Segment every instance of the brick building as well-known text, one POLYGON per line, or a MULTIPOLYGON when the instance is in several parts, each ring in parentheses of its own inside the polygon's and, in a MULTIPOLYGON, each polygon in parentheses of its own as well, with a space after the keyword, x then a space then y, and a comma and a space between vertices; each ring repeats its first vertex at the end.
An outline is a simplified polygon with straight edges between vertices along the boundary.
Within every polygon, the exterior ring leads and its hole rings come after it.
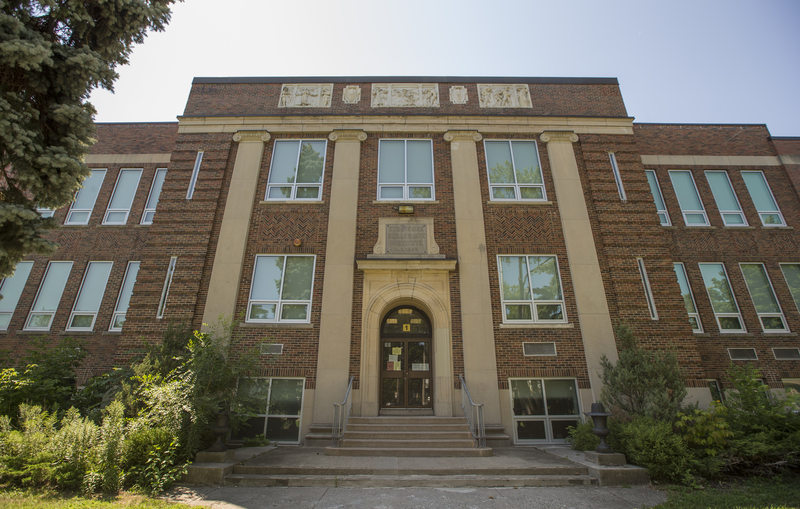
POLYGON ((405 414, 461 415, 462 375, 474 402, 483 404, 490 445, 557 442, 599 395, 600 358, 618 356, 613 325, 630 323, 644 347, 675 352, 683 368, 690 399, 707 405, 726 385, 726 370, 733 362, 759 366, 766 384, 775 389, 800 385, 800 236, 800 138, 772 138, 764 125, 637 125, 627 113, 615 78, 422 78, 197 78, 178 123, 98 125, 98 140, 86 162, 94 171, 70 207, 50 212, 65 226, 49 235, 62 246, 52 257, 30 256, 0 288, 0 347, 19 354, 33 335, 83 337, 90 352, 80 375, 83 380, 125 362, 144 340, 158 340, 169 322, 210 323, 223 314, 243 317, 235 331, 244 346, 260 348, 261 376, 241 383, 264 396, 265 410, 257 431, 279 440, 304 443, 329 436, 334 404, 343 400, 351 376, 353 416, 405 414))

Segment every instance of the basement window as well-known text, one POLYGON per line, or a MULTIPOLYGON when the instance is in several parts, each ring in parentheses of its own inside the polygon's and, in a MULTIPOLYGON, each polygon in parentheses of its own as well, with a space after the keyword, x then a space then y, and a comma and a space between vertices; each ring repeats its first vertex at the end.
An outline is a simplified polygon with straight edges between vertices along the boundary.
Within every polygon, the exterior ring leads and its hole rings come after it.
POLYGON ((776 360, 800 360, 800 348, 773 348, 773 354, 776 360))
POLYGON ((556 356, 556 346, 554 342, 523 342, 523 352, 524 356, 556 356))
POLYGON ((300 441, 301 422, 305 380, 301 378, 246 378, 240 380, 238 386, 238 395, 246 398, 255 409, 255 416, 248 419, 234 437, 240 439, 252 438, 261 435, 273 442, 296 444, 300 441))
POLYGON ((731 360, 747 361, 754 360, 758 360, 757 354, 754 348, 728 348, 729 356, 731 360))

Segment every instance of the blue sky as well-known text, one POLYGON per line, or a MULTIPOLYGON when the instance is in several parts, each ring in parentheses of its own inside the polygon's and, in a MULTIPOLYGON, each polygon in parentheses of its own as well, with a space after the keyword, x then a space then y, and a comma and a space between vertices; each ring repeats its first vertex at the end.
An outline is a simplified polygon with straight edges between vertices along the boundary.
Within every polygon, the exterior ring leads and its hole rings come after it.
POLYGON ((133 52, 130 65, 121 68, 114 94, 96 90, 91 99, 97 110, 97 122, 172 121, 183 112, 193 76, 491 76, 618 77, 629 115, 639 122, 674 123, 766 123, 774 136, 800 136, 800 0, 722 1, 561 1, 373 0, 302 1, 227 0, 224 10, 218 0, 188 0, 173 7, 173 17, 165 32, 152 34, 133 52))

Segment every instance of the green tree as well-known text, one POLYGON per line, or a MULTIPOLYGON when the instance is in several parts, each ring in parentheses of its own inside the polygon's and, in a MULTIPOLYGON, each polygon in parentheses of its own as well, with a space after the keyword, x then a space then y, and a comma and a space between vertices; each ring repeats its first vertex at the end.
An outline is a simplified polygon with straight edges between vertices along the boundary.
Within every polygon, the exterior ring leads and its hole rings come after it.
POLYGON ((95 109, 88 101, 89 93, 98 86, 112 91, 117 76, 116 67, 127 63, 134 44, 142 43, 148 30, 162 31, 169 20, 171 0, 117 0, 113 2, 94 0, 0 0, 0 278, 12 275, 17 264, 27 253, 50 253, 58 246, 40 235, 57 225, 52 218, 42 218, 35 207, 56 208, 69 204, 89 171, 83 160, 93 142, 95 109))

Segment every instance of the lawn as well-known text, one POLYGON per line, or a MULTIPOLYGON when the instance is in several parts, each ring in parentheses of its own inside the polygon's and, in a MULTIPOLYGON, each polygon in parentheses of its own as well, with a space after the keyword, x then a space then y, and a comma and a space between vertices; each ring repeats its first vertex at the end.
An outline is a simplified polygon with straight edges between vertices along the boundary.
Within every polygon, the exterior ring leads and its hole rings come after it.
POLYGON ((668 501, 655 507, 659 509, 709 509, 713 508, 750 509, 775 509, 800 508, 800 476, 786 476, 781 478, 768 479, 760 478, 753 478, 738 482, 721 484, 715 487, 709 486, 702 489, 695 489, 676 486, 664 487, 668 494, 668 501))
POLYGON ((131 509, 160 509, 186 507, 181 505, 143 496, 124 493, 117 497, 86 498, 81 496, 65 494, 53 491, 27 491, 5 490, 0 492, 0 507, 7 509, 116 509, 120 508, 131 509))

